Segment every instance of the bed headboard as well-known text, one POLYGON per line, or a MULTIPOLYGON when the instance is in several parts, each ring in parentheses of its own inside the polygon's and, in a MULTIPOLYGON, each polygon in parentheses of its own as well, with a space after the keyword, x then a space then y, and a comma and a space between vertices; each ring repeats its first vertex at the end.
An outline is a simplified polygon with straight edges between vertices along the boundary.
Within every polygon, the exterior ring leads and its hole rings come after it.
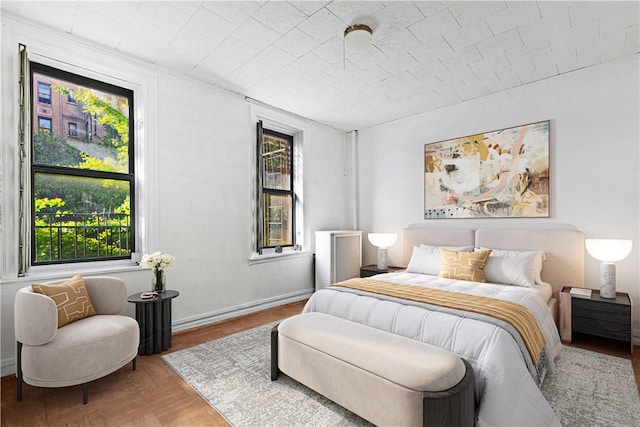
POLYGON ((413 251, 413 247, 421 244, 425 244, 439 246, 474 246, 474 230, 461 228, 453 229, 419 228, 407 228, 402 231, 402 265, 407 267, 413 251))
POLYGON ((433 245, 470 246, 510 250, 544 250, 546 257, 541 274, 543 281, 550 283, 553 289, 554 294, 558 292, 565 286, 584 287, 584 236, 580 231, 573 229, 516 229, 486 228, 474 230, 467 228, 455 228, 451 229, 435 228, 407 228, 402 231, 402 262, 405 267, 408 263, 414 247, 421 243, 433 245))

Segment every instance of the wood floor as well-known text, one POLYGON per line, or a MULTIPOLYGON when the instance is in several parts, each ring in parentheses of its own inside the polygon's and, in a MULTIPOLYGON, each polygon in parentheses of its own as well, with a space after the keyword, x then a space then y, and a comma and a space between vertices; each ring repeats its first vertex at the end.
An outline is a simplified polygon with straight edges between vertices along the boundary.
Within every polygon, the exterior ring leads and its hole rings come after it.
MULTIPOLYGON (((82 404, 82 386, 52 389, 40 388, 24 385, 22 402, 16 402, 16 382, 14 374, 1 379, 1 426, 126 426, 228 426, 227 422, 214 410, 160 358, 161 354, 148 356, 138 356, 137 369, 133 371, 130 364, 110 375, 89 384, 89 401, 87 405, 82 404)), ((172 334, 172 348, 162 354, 183 349, 300 313, 306 300, 172 334)))
MULTIPOLYGON (((16 381, 13 375, 1 378, 1 426, 132 426, 227 426, 226 421, 214 410, 157 355, 137 357, 137 370, 133 371, 129 365, 106 377, 89 384, 89 403, 82 406, 82 390, 80 386, 54 389, 37 388, 24 384, 23 402, 16 402, 16 381)), ((171 349, 163 354, 189 347, 300 313, 306 301, 302 301, 173 334, 171 349)), ((572 343, 576 346, 628 358, 628 346, 618 346, 610 342, 589 339, 572 343)), ((640 348, 636 347, 632 360, 637 384, 640 384, 640 348)))

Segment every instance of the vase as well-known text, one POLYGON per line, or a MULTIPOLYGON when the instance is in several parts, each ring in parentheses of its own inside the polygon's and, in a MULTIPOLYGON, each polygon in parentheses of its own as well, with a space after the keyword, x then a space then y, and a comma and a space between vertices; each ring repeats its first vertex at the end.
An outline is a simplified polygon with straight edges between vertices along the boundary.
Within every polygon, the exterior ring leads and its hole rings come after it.
POLYGON ((166 277, 163 270, 155 270, 153 275, 152 278, 152 290, 156 292, 164 292, 165 289, 166 277))

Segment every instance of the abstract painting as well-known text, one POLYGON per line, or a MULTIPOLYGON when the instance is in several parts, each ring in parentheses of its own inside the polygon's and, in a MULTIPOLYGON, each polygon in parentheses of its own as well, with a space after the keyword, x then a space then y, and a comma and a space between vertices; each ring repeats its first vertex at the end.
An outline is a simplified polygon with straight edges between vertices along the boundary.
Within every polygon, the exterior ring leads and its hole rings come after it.
POLYGON ((448 218, 494 218, 507 217, 514 218, 549 217, 549 120, 530 124, 472 135, 439 142, 425 144, 425 219, 448 218))

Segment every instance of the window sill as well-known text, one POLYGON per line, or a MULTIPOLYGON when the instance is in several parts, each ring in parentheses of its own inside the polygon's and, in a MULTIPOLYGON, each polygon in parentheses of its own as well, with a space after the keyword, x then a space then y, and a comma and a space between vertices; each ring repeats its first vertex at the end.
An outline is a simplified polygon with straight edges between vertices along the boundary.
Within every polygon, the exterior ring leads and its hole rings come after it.
POLYGON ((126 261, 109 261, 82 263, 59 265, 48 265, 31 267, 25 275, 25 279, 53 279, 70 277, 76 274, 89 275, 94 275, 135 271, 144 269, 136 263, 128 260, 126 261))
POLYGON ((312 257, 313 253, 310 251, 301 250, 303 251, 288 251, 280 253, 271 252, 267 253, 259 254, 255 253, 250 256, 248 260, 249 265, 259 264, 263 263, 272 262, 291 259, 296 258, 303 258, 312 257))

